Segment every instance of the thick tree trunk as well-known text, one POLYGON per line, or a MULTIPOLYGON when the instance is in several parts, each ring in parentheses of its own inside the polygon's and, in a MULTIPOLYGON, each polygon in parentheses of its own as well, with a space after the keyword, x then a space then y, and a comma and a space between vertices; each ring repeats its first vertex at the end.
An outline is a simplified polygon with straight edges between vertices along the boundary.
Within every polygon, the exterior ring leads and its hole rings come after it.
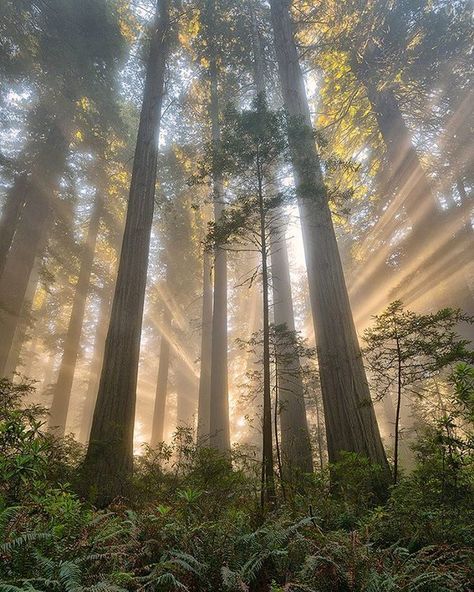
POLYGON ((90 364, 90 369, 87 390, 83 405, 81 422, 80 427, 79 441, 85 444, 89 439, 94 409, 96 401, 105 347, 105 344, 110 317, 112 300, 112 287, 107 285, 102 288, 102 295, 99 314, 94 339, 93 357, 90 364))
MULTIPOLYGON (((282 457, 287 474, 294 471, 308 473, 313 471, 313 465, 309 432, 307 420, 304 396, 304 388, 298 355, 290 343, 282 345, 277 353, 278 359, 278 377, 280 408, 279 413, 280 421, 282 457)), ((288 331, 295 332, 295 325, 290 274, 286 239, 282 229, 273 229, 271 235, 271 270, 273 297, 273 310, 275 326, 284 325, 288 331)))
POLYGON ((210 254, 205 251, 203 265, 203 295, 202 312, 201 335, 201 358, 200 371, 198 409, 197 441, 199 445, 208 445, 209 441, 210 427, 210 396, 211 374, 212 331, 212 299, 213 295, 212 290, 212 280, 211 261, 210 254))
POLYGON ((53 393, 53 399, 49 413, 49 429, 56 435, 60 437, 64 436, 72 388, 82 332, 86 303, 89 292, 91 276, 103 205, 103 195, 97 190, 95 201, 89 224, 87 237, 82 249, 82 254, 80 267, 67 334, 65 339, 64 348, 57 381, 53 393))
POLYGON ((286 108, 295 127, 290 134, 293 164, 297 183, 298 199, 308 273, 311 303, 317 343, 322 393, 324 403, 329 461, 339 460, 341 451, 351 451, 365 455, 388 471, 388 465, 379 432, 371 399, 346 287, 335 234, 318 156, 312 132, 312 123, 292 27, 287 0, 271 0, 271 10, 281 85, 286 108))
POLYGON ((123 242, 109 328, 106 341, 103 366, 88 448, 82 469, 84 493, 94 493, 98 504, 103 505, 126 491, 133 464, 133 439, 140 343, 148 263, 149 247, 154 208, 160 121, 169 41, 169 4, 167 0, 157 1, 157 17, 154 25, 147 68, 143 101, 135 154, 123 242))
POLYGON ((60 119, 52 123, 47 142, 49 149, 49 162, 45 163, 39 179, 39 173, 32 175, 25 193, 26 199, 6 261, 0 281, 0 376, 4 374, 8 358, 18 324, 21 318, 21 311, 36 258, 42 254, 53 217, 52 206, 53 197, 61 174, 64 170, 66 163, 68 141, 64 134, 60 119))
MULTIPOLYGON (((210 415, 210 445, 223 453, 227 453, 230 449, 229 407, 228 396, 228 356, 227 313, 227 254, 224 248, 218 248, 215 253, 214 266, 214 288, 211 357, 210 415)), ((210 67, 211 95, 210 116, 211 120, 213 145, 216 149, 220 142, 219 103, 218 92, 218 78, 217 65, 214 58, 210 67)), ((219 220, 224 209, 223 198, 223 187, 222 178, 216 173, 213 179, 213 192, 215 219, 219 220)))
POLYGON ((164 441, 164 424, 167 394, 168 390, 168 380, 170 360, 170 350, 169 335, 171 328, 172 315, 168 307, 165 307, 163 315, 163 330, 161 336, 159 366, 157 380, 152 429, 150 445, 154 449, 159 443, 164 441))

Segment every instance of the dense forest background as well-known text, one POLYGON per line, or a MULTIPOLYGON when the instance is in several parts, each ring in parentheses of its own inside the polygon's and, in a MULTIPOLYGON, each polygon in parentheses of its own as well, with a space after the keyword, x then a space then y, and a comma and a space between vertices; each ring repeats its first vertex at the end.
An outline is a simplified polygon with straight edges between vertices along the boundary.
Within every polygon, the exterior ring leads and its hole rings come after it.
POLYGON ((465 0, 0 0, 0 573, 0 592, 132 590, 444 592, 473 590, 474 259, 474 185, 473 4, 465 0))

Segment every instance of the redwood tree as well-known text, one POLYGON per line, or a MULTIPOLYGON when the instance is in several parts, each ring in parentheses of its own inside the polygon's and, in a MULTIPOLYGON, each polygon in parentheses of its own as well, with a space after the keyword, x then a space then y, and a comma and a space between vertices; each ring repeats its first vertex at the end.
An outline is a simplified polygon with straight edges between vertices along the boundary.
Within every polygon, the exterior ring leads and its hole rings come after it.
POLYGON ((351 451, 365 455, 388 471, 388 466, 373 407, 354 323, 319 158, 313 135, 311 117, 290 14, 288 0, 270 0, 271 13, 282 94, 290 120, 290 141, 294 171, 296 179, 313 317, 317 346, 322 393, 324 403, 329 461, 336 461, 342 451, 351 451))
POLYGON ((83 481, 82 488, 85 493, 94 492, 98 504, 104 504, 124 492, 133 464, 133 438, 140 342, 147 274, 150 237, 153 219, 160 124, 166 65, 170 44, 170 17, 168 0, 157 1, 155 22, 153 26, 133 168, 124 235, 110 322, 106 341, 103 366, 88 448, 82 469, 83 481))

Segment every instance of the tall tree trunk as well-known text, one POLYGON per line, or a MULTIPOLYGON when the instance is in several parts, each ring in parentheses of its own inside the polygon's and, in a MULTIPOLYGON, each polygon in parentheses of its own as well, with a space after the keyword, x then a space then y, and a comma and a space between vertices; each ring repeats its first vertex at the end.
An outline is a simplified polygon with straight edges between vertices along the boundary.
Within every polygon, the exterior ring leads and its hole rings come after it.
MULTIPOLYGON (((282 344, 277 352, 278 360, 278 377, 280 408, 279 412, 281 435, 281 448, 284 465, 291 470, 285 470, 286 474, 293 471, 306 473, 313 472, 311 444, 307 420, 304 396, 304 387, 301 372, 299 356, 289 341, 282 344)), ((274 322, 276 326, 283 325, 290 332, 295 332, 295 325, 287 245, 283 229, 272 229, 271 236, 271 270, 273 297, 274 322)))
POLYGON ((134 161, 123 242, 109 328, 106 341, 103 366, 88 448, 82 469, 83 481, 83 490, 96 493, 97 504, 103 505, 126 491, 133 464, 133 438, 140 342, 148 264, 150 236, 153 219, 161 111, 169 42, 169 0, 157 2, 156 15, 147 67, 144 93, 134 161))
POLYGON ((156 389, 155 403, 154 408, 152 430, 150 445, 152 448, 156 447, 159 443, 164 441, 164 424, 167 394, 168 390, 168 380, 170 360, 170 349, 169 334, 171 330, 171 326, 172 316, 169 308, 166 306, 163 314, 163 330, 161 336, 159 365, 156 389))
MULTIPOLYGON (((229 407, 228 396, 228 367, 227 302, 227 254, 224 248, 217 248, 214 261, 214 288, 211 357, 210 416, 210 445, 223 453, 227 453, 230 449, 229 407)), ((218 72, 215 56, 210 66, 211 97, 210 114, 214 149, 218 148, 220 141, 219 106, 218 87, 218 72)), ((215 219, 219 220, 224 209, 223 198, 223 182, 219 174, 214 174, 213 181, 213 192, 215 219)))
POLYGON ((201 357, 199 386, 197 440, 199 445, 208 445, 209 441, 210 427, 210 396, 211 374, 212 332, 212 299, 213 295, 212 290, 212 281, 211 260, 209 252, 204 252, 203 271, 203 294, 202 311, 201 334, 201 357))
POLYGON ((339 460, 341 451, 350 451, 366 455, 371 461, 378 462, 388 473, 388 465, 379 432, 371 399, 351 310, 319 159, 313 138, 311 118, 298 54, 293 35, 293 29, 287 0, 271 0, 271 11, 281 86, 286 108, 293 121, 294 128, 290 134, 293 164, 297 183, 298 199, 304 242, 314 326, 317 344, 322 393, 324 402, 329 461, 339 460))
POLYGON ((17 226, 0 281, 0 376, 4 374, 8 358, 18 324, 21 318, 21 311, 32 271, 37 257, 42 255, 52 218, 52 206, 53 196, 56 191, 60 176, 66 165, 68 143, 62 123, 62 118, 58 117, 51 125, 47 141, 49 149, 49 159, 42 168, 40 178, 39 171, 32 175, 25 194, 26 200, 21 213, 21 218, 17 226))
MULTIPOLYGON (((281 451, 287 474, 293 472, 312 472, 313 468, 311 448, 304 398, 304 389, 300 370, 300 363, 296 352, 290 352, 287 347, 284 351, 276 352, 280 359, 277 368, 277 380, 279 395, 279 414, 281 434, 281 451)), ((288 331, 295 331, 295 324, 286 238, 283 231, 276 228, 271 228, 270 238, 271 262, 274 320, 275 325, 285 325, 288 331)), ((251 22, 254 60, 254 83, 258 96, 266 92, 265 75, 262 43, 254 8, 254 0, 249 0, 248 5, 251 22)), ((271 185, 274 179, 269 179, 271 185)), ((285 215, 281 212, 282 220, 285 215)))
POLYGON ((64 436, 71 394, 81 337, 87 298, 89 293, 90 283, 95 252, 103 206, 103 198, 101 189, 97 189, 94 205, 89 224, 88 233, 82 249, 81 263, 67 332, 57 381, 53 393, 53 399, 49 413, 49 429, 60 437, 64 436))
POLYGON ((185 362, 179 359, 176 364, 175 379, 177 398, 177 426, 194 429, 194 421, 196 409, 196 403, 197 385, 195 377, 190 369, 185 362))
POLYGON ((103 287, 99 313, 94 340, 93 357, 90 364, 90 369, 87 390, 83 405, 82 414, 82 418, 80 426, 79 441, 83 443, 87 443, 89 439, 94 409, 96 401, 101 370, 104 356, 105 344, 110 317, 112 300, 112 287, 108 284, 103 287))
POLYGON ((269 279, 268 262, 267 229, 263 191, 263 181, 258 154, 257 152, 258 198, 260 229, 260 236, 262 276, 262 305, 263 327, 263 423, 262 427, 263 437, 263 443, 262 498, 262 509, 266 503, 274 503, 276 496, 275 489, 273 451, 272 416, 270 356, 270 330, 269 307, 269 279))

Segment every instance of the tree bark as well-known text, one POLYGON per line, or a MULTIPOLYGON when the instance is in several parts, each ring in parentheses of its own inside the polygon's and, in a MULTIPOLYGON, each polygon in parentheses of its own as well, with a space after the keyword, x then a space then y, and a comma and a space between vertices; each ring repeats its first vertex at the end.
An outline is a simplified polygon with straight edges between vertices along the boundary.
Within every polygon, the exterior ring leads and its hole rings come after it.
POLYGON ((160 443, 164 441, 164 424, 167 394, 168 388, 168 379, 170 360, 170 352, 169 333, 171 329, 172 314, 167 306, 163 314, 163 330, 161 336, 159 365, 156 390, 151 439, 150 445, 153 449, 160 443))
POLYGON ((105 285, 102 290, 102 295, 99 314, 94 339, 93 357, 90 364, 90 368, 87 391, 83 404, 82 417, 79 437, 79 441, 83 443, 87 443, 89 439, 94 409, 96 401, 101 370, 104 356, 105 344, 110 316, 111 311, 112 289, 111 285, 105 285))
POLYGON ((210 427, 210 395, 211 373, 212 331, 212 303, 213 294, 212 291, 212 278, 211 261, 209 253, 204 252, 203 271, 203 295, 202 312, 201 335, 201 358, 199 386, 197 440, 198 445, 208 445, 209 441, 210 427))
POLYGON ((103 207, 103 196, 98 188, 89 224, 87 237, 82 249, 82 254, 80 268, 76 286, 72 309, 64 345, 64 349, 59 370, 58 378, 53 393, 53 400, 50 408, 48 425, 51 432, 60 437, 64 436, 72 388, 82 332, 86 303, 89 292, 93 263, 103 207))
POLYGON ((194 375, 184 361, 178 359, 176 364, 175 381, 177 396, 177 426, 187 428, 194 430, 194 422, 196 410, 197 394, 197 383, 194 375))
POLYGON ((319 159, 312 132, 312 123, 298 54, 293 35, 293 30, 287 0, 271 0, 271 12, 281 86, 286 109, 296 128, 290 134, 293 165, 297 184, 299 207, 302 227, 315 332, 317 344, 322 393, 324 404, 329 459, 333 462, 339 460, 341 451, 351 451, 365 455, 372 461, 378 463, 388 472, 388 465, 379 432, 371 399, 351 310, 319 159))
MULTIPOLYGON (((304 389, 300 371, 300 365, 297 353, 285 350, 276 353, 280 358, 277 367, 277 381, 279 393, 279 410, 277 410, 280 421, 281 437, 281 450, 286 473, 297 472, 312 472, 313 468, 311 447, 304 398, 304 389)), ((271 269, 274 321, 275 325, 285 325, 288 331, 295 331, 295 327, 287 245, 284 233, 273 227, 270 234, 271 269)), ((253 0, 249 0, 248 5, 251 22, 254 60, 254 84, 258 95, 266 92, 265 73, 261 38, 254 9, 253 0)))
MULTIPOLYGON (((216 248, 214 263, 214 287, 211 358, 210 413, 210 445, 223 453, 228 453, 230 448, 229 408, 228 395, 228 346, 227 323, 227 254, 224 248, 216 248)), ((216 60, 214 56, 210 66, 211 97, 210 114, 212 129, 212 138, 214 149, 218 148, 220 141, 219 106, 218 87, 218 73, 216 60)), ((223 183, 220 174, 213 174, 213 192, 215 219, 219 220, 224 209, 223 198, 223 183)))
MULTIPOLYGON (((313 471, 311 444, 307 420, 304 396, 304 388, 298 355, 289 343, 282 345, 276 353, 279 359, 278 366, 278 377, 280 408, 279 412, 281 435, 281 447, 284 466, 288 469, 285 473, 298 472, 308 473, 313 471)), ((273 297, 273 306, 274 322, 276 326, 283 325, 290 332, 295 332, 295 325, 287 245, 283 230, 272 229, 271 236, 271 270, 273 297)))
POLYGON ((262 428, 263 434, 263 441, 262 502, 262 510, 266 503, 273 504, 276 498, 274 474, 273 449, 272 418, 270 352, 270 331, 269 308, 269 281, 266 219, 262 183, 262 173, 257 152, 258 199, 260 226, 260 236, 262 275, 262 305, 263 327, 263 424, 262 428))
POLYGON ((150 238, 153 219, 161 111, 169 42, 169 0, 158 1, 147 67, 144 94, 134 160, 123 242, 109 328, 106 341, 103 366, 88 448, 82 469, 84 493, 94 493, 98 505, 104 505, 126 491, 133 464, 133 438, 141 330, 147 274, 150 238))

